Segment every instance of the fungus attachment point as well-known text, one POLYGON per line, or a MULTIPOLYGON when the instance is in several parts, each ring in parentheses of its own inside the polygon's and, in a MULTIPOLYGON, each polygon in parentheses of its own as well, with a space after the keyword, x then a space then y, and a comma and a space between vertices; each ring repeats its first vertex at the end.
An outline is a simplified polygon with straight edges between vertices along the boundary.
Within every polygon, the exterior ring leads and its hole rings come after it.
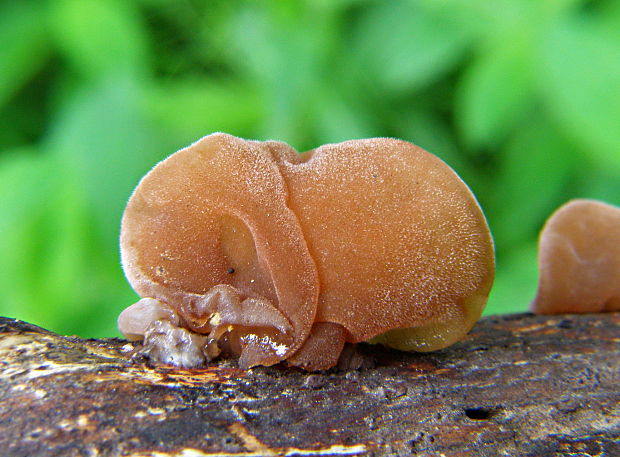
POLYGON ((139 340, 143 338, 152 322, 160 320, 166 320, 176 325, 179 323, 179 318, 175 311, 171 308, 158 300, 150 298, 144 298, 127 308, 119 315, 118 322, 118 329, 130 340, 139 340))
POLYGON ((537 294, 531 305, 532 312, 542 314, 567 313, 582 313, 620 310, 620 208, 599 201, 578 199, 568 202, 551 215, 543 227, 539 240, 539 285, 537 294))
POLYGON ((240 366, 270 365, 283 361, 312 371, 334 367, 346 342, 375 341, 404 350, 435 350, 456 342, 473 326, 486 302, 494 276, 493 244, 484 216, 471 191, 443 161, 408 142, 384 138, 347 141, 300 154, 284 143, 248 141, 220 133, 208 136, 164 160, 142 179, 129 201, 122 220, 121 247, 123 267, 130 284, 143 299, 120 314, 118 327, 128 338, 145 338, 145 352, 156 361, 185 366, 199 366, 218 356, 237 356, 240 366))

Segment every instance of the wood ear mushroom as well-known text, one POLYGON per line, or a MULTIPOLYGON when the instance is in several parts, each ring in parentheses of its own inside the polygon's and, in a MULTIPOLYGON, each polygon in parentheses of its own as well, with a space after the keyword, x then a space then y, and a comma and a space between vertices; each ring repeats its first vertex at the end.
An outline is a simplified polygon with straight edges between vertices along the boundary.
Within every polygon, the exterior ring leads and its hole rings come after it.
POLYGON ((301 155, 285 143, 249 141, 219 133, 205 137, 161 162, 142 179, 130 199, 122 219, 121 248, 123 266, 129 282, 142 299, 121 313, 118 327, 128 338, 143 339, 146 349, 154 360, 181 366, 199 366, 220 355, 238 357, 241 368, 286 362, 312 371, 334 367, 345 342, 375 341, 401 350, 431 351, 445 347, 462 338, 478 319, 487 300, 494 276, 494 254, 492 240, 483 214, 472 192, 442 160, 407 142, 384 138, 354 140, 320 147, 301 155))
POLYGON ((576 199, 569 202, 562 206, 549 217, 544 226, 539 239, 539 284, 537 295, 531 305, 532 311, 539 314, 600 312, 605 311, 620 311, 620 208, 595 200, 576 199))

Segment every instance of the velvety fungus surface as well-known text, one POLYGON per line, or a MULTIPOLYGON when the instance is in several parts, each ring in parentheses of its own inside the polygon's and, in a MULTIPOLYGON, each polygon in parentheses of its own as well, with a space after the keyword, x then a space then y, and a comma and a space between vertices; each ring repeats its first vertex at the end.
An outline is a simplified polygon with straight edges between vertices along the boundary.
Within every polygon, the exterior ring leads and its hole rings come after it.
POLYGON ((542 314, 565 313, 582 313, 620 310, 620 208, 599 201, 579 199, 568 202, 551 215, 544 226, 539 239, 539 285, 537 295, 531 306, 532 311, 542 314))
POLYGON ((376 138, 325 145, 301 155, 285 143, 249 141, 219 133, 207 136, 163 161, 142 179, 128 203, 122 222, 121 253, 126 276, 142 300, 126 309, 119 318, 119 329, 130 338, 144 337, 146 350, 159 361, 188 366, 199 365, 221 354, 239 357, 240 366, 270 365, 283 360, 313 371, 334 366, 345 342, 376 341, 402 350, 435 350, 450 345, 467 333, 481 314, 493 282, 494 256, 492 240, 483 214, 472 192, 444 162, 413 144, 394 139, 376 138), (178 350, 180 337, 196 357, 165 356, 178 350))

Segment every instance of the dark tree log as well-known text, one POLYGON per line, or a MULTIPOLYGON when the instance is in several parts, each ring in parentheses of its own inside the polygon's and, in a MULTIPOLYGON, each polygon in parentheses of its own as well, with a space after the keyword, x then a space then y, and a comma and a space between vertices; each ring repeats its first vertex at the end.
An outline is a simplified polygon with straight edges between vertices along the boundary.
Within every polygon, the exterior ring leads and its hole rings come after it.
POLYGON ((228 360, 202 370, 180 370, 152 366, 134 352, 134 345, 119 339, 91 340, 60 336, 23 322, 0 318, 0 455, 13 456, 247 456, 394 455, 471 456, 620 455, 620 313, 588 315, 536 316, 526 314, 484 318, 465 340, 445 350, 427 354, 408 354, 363 344, 350 351, 351 362, 360 367, 310 374, 280 366, 240 371, 228 360))

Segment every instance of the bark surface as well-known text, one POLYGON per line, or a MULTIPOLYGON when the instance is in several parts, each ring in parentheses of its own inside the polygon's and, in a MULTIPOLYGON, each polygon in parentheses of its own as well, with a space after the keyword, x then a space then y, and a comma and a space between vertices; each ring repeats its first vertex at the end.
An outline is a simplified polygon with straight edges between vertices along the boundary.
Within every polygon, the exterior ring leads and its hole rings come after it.
POLYGON ((535 316, 527 314, 490 317, 481 320, 466 339, 449 348, 431 354, 404 353, 364 344, 349 350, 349 367, 311 374, 281 366, 240 371, 230 360, 199 370, 183 370, 152 366, 137 354, 136 345, 120 339, 92 340, 61 336, 17 320, 0 318, 0 456, 141 456, 145 457, 383 455, 475 456, 609 456, 620 455, 620 313, 581 315, 535 316))

